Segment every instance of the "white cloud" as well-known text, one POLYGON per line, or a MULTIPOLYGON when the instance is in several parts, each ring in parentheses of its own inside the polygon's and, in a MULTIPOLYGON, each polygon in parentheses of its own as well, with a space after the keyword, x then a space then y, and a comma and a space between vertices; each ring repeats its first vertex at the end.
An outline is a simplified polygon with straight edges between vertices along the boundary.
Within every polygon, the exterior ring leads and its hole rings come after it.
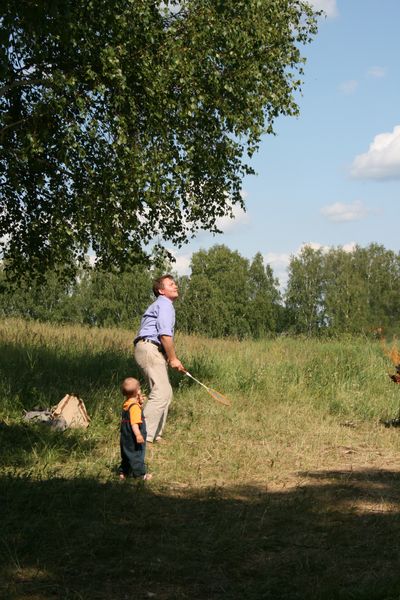
POLYGON ((4 252, 7 248, 11 239, 11 237, 8 233, 0 238, 0 261, 1 263, 4 256, 4 252))
MULTIPOLYGON (((304 243, 297 249, 296 255, 299 255, 304 248, 307 247, 311 248, 314 250, 322 250, 323 254, 329 252, 335 246, 324 245, 317 242, 307 242, 309 243, 304 243)), ((357 245, 355 241, 351 241, 341 246, 337 246, 345 252, 350 253, 354 251, 357 245)))
POLYGON ((90 266, 95 266, 97 258, 96 254, 94 253, 90 253, 86 255, 87 258, 90 266))
POLYGON ((343 251, 347 253, 351 253, 354 252, 357 246, 356 242, 354 241, 352 241, 342 246, 343 251))
POLYGON ((290 254, 286 253, 276 253, 270 252, 265 254, 263 258, 265 263, 269 264, 273 269, 280 269, 285 268, 288 266, 290 259, 290 254))
POLYGON ((329 220, 333 222, 344 222, 357 221, 367 217, 370 211, 361 201, 355 201, 351 204, 346 204, 339 202, 326 206, 321 209, 321 214, 329 220))
POLYGON ((159 10, 162 15, 164 15, 177 14, 181 9, 182 8, 179 2, 174 2, 168 1, 166 2, 161 2, 159 6, 159 10))
POLYGON ((306 242, 299 246, 299 247, 296 252, 295 255, 299 255, 305 247, 306 248, 310 248, 314 250, 321 250, 325 252, 329 251, 330 247, 325 245, 323 245, 317 242, 306 242))
POLYGON ((333 18, 338 16, 338 11, 337 7, 336 0, 309 0, 309 2, 313 7, 314 9, 319 10, 323 10, 328 18, 333 18))
POLYGON ((350 95, 355 93, 358 87, 358 81, 356 80, 350 80, 342 82, 339 86, 339 91, 344 94, 346 95, 350 95))
POLYGON ((173 265, 174 270, 181 276, 190 274, 190 266, 192 253, 180 254, 176 250, 169 249, 168 250, 172 255, 174 257, 175 261, 173 265))
POLYGON ((368 70, 368 74, 370 77, 377 78, 381 78, 385 77, 386 73, 386 69, 385 67, 377 66, 373 66, 368 70))
POLYGON ((356 156, 352 164, 351 170, 351 174, 354 178, 365 179, 400 179, 400 125, 394 127, 393 131, 376 135, 367 152, 356 156))
MULTIPOLYGON (((308 242, 303 244, 296 250, 295 256, 297 256, 301 253, 304 248, 308 247, 314 250, 320 250, 324 253, 328 252, 335 247, 334 246, 324 245, 320 243, 316 242, 308 242)), ((356 247, 356 242, 353 241, 338 247, 344 251, 350 253, 354 251, 356 247)))
POLYGON ((288 276, 287 268, 288 268, 291 256, 289 253, 277 253, 269 252, 263 256, 265 264, 269 264, 273 271, 274 277, 278 278, 280 285, 281 292, 287 284, 288 276))
POLYGON ((6 247, 9 243, 11 239, 11 235, 10 234, 6 234, 0 238, 0 246, 6 247))
MULTIPOLYGON (((216 220, 216 225, 223 233, 227 233, 243 225, 248 224, 250 220, 248 215, 239 205, 235 205, 232 209, 232 217, 228 216, 221 217, 216 220)), ((247 196, 246 192, 242 192, 242 197, 245 199, 247 196)))
POLYGON ((270 252, 263 255, 264 261, 265 263, 270 265, 273 271, 274 276, 279 279, 280 286, 280 290, 283 291, 287 284, 288 280, 288 267, 293 256, 298 256, 305 247, 310 247, 315 250, 322 249, 325 251, 329 250, 329 246, 322 246, 321 244, 314 242, 310 242, 301 244, 294 253, 278 253, 270 252))

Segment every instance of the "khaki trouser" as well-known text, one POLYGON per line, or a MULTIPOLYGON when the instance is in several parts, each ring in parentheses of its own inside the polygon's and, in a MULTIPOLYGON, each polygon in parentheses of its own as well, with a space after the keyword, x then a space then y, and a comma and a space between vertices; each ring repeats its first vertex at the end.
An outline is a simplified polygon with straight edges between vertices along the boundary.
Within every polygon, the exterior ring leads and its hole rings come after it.
POLYGON ((136 362, 142 370, 147 379, 150 390, 149 396, 143 412, 146 421, 147 433, 147 441, 152 442, 156 437, 161 436, 167 419, 168 411, 172 398, 172 388, 169 381, 167 362, 163 354, 159 351, 155 345, 144 341, 140 341, 136 344, 134 353, 136 362))

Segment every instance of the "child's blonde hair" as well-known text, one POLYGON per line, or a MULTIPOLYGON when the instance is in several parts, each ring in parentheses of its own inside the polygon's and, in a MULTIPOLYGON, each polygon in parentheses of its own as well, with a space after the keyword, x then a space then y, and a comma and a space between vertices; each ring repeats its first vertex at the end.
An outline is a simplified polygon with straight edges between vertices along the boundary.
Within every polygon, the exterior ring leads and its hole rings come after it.
POLYGON ((122 394, 126 397, 133 397, 137 396, 140 391, 140 384, 138 380, 132 377, 129 377, 124 379, 121 385, 121 390, 122 394))

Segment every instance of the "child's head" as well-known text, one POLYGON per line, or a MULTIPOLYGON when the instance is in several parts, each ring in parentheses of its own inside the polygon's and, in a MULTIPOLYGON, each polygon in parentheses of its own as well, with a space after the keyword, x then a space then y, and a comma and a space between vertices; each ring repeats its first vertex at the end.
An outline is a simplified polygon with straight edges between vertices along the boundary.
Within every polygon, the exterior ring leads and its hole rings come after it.
POLYGON ((129 377, 124 379, 121 385, 121 391, 123 395, 127 398, 140 398, 140 390, 141 392, 140 384, 138 380, 132 377, 129 377))

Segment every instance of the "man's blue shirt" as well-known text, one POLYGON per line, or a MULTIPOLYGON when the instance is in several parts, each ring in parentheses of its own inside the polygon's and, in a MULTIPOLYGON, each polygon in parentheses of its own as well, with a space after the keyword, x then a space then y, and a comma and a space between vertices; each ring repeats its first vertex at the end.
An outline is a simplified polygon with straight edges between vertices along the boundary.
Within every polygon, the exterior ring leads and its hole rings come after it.
POLYGON ((175 310, 172 301, 160 294, 156 299, 146 310, 142 318, 140 328, 136 339, 144 337, 155 342, 160 343, 160 336, 165 335, 173 338, 175 322, 175 310))

